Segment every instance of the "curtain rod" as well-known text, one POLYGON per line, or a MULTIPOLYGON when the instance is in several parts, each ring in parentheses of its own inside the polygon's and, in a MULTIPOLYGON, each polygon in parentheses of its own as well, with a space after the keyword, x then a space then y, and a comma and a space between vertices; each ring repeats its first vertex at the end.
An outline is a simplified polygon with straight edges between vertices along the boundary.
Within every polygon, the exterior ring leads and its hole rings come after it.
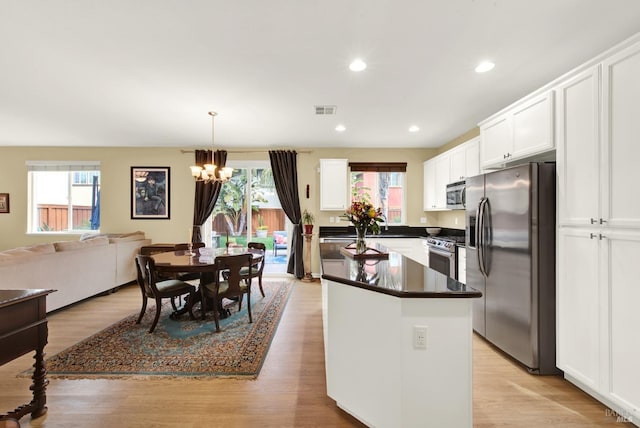
MULTIPOLYGON (((227 153, 265 153, 270 151, 271 150, 259 149, 241 149, 237 150, 227 150, 226 149, 227 153)), ((314 152, 312 150, 308 150, 286 149, 273 149, 276 150, 294 150, 298 153, 302 153, 306 154, 314 152)), ((196 151, 194 150, 187 150, 181 149, 180 151, 182 154, 193 153, 196 151)))

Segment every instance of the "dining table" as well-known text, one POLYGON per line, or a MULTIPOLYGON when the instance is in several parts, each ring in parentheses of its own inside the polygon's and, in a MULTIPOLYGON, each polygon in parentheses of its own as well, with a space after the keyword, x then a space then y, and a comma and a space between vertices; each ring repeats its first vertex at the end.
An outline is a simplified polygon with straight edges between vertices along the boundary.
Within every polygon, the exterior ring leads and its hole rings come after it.
MULTIPOLYGON (((251 254, 252 258, 253 264, 259 263, 265 256, 264 251, 256 249, 238 246, 231 246, 227 247, 215 248, 203 247, 192 251, 186 250, 171 251, 153 254, 150 256, 154 259, 156 271, 163 273, 196 273, 200 274, 200 284, 210 283, 215 280, 215 275, 220 275, 215 266, 215 258, 221 256, 245 254, 251 254)), ((170 315, 172 319, 187 312, 187 306, 186 304, 170 315)), ((229 316, 229 312, 223 308, 218 308, 219 314, 221 319, 229 316)), ((203 292, 200 288, 200 292, 195 295, 196 301, 190 303, 193 305, 198 302, 203 298, 203 292)))

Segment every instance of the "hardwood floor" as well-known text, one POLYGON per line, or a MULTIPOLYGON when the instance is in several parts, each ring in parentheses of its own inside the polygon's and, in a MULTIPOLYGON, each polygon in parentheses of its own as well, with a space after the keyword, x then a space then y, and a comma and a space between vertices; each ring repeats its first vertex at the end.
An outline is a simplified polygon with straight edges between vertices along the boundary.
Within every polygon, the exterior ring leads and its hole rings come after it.
MULTIPOLYGON (((326 396, 322 331, 320 284, 296 282, 294 289, 258 379, 253 381, 228 379, 196 380, 73 380, 51 379, 47 391, 49 413, 33 421, 27 415, 20 421, 22 427, 70 428, 143 427, 357 427, 364 426, 338 408, 334 402, 326 396)), ((554 426, 571 427, 624 426, 607 412, 606 407, 559 377, 541 377, 530 375, 476 336, 474 342, 474 427, 529 427, 554 426)), ((47 355, 52 355, 140 309, 139 289, 135 285, 125 287, 116 293, 91 299, 49 316, 49 343, 46 349, 47 355)), ((0 367, 0 412, 5 412, 30 400, 30 379, 16 377, 17 373, 29 368, 33 362, 32 356, 28 355, 0 367)))

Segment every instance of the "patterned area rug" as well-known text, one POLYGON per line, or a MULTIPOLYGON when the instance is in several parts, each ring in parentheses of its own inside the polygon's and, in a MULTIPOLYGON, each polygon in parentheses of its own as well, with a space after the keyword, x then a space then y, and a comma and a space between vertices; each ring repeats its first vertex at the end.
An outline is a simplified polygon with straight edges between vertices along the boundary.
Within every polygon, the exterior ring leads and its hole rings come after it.
MULTIPOLYGON (((224 377, 256 378, 261 368, 292 289, 292 281, 281 280, 277 281, 264 279, 263 286, 266 297, 262 297, 256 283, 252 290, 252 308, 253 324, 248 323, 246 296, 242 311, 237 312, 237 302, 230 302, 227 306, 231 311, 231 317, 219 321, 222 332, 216 333, 212 313, 208 313, 206 320, 190 320, 186 314, 176 320, 169 319, 171 307, 168 302, 163 307, 160 319, 154 333, 148 333, 155 311, 155 304, 150 300, 146 313, 140 324, 135 324, 138 314, 133 314, 77 344, 46 360, 48 377, 76 379, 83 378, 97 378, 224 377)), ((200 316, 199 307, 195 312, 196 317, 200 316)), ((30 376, 32 372, 28 370, 24 374, 30 376)))

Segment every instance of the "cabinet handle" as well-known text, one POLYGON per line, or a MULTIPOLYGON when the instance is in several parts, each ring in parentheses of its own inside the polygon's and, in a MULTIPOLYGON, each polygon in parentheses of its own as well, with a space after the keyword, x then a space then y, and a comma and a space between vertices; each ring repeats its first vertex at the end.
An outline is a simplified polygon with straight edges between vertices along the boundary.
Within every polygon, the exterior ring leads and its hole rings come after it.
POLYGON ((607 223, 607 220, 605 220, 601 218, 599 220, 600 225, 601 224, 607 223))
POLYGON ((597 222, 597 220, 593 218, 591 218, 590 221, 591 224, 596 224, 597 222))
POLYGON ((593 233, 590 233, 590 239, 592 239, 598 237, 598 235, 593 233))
POLYGON ((507 159, 509 154, 507 153, 508 154, 503 154, 503 159, 507 159))

